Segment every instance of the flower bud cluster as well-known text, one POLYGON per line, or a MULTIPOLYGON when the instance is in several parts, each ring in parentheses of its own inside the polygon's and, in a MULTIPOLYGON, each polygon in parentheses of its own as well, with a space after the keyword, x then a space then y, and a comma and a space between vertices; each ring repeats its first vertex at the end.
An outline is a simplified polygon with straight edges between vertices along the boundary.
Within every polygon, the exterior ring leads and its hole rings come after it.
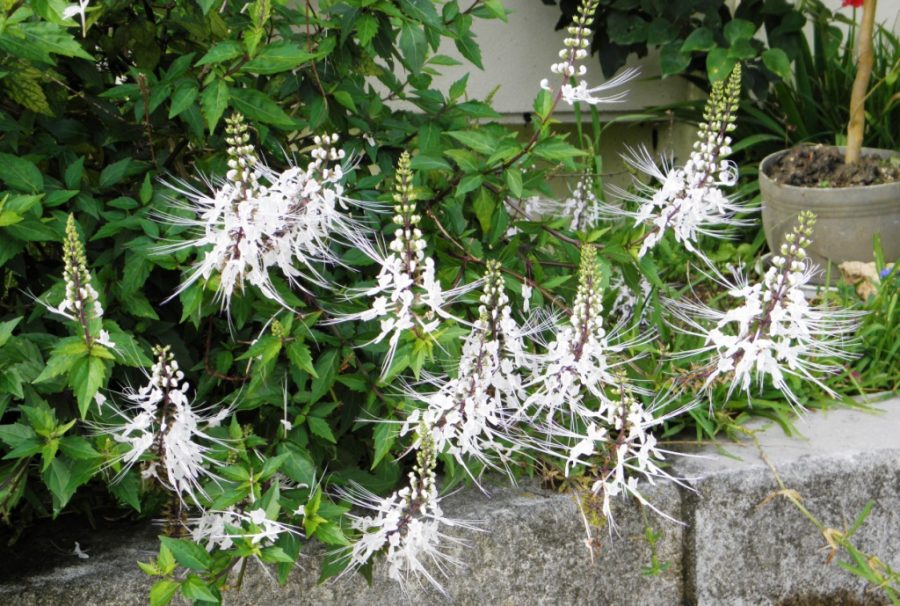
POLYGON ((595 184, 593 178, 588 175, 578 180, 569 197, 564 201, 560 215, 564 217, 571 217, 570 229, 577 231, 588 231, 594 228, 599 224, 601 217, 599 210, 599 200, 595 192, 595 184))
POLYGON ((833 393, 818 377, 823 373, 838 372, 841 366, 820 361, 824 358, 847 359, 846 346, 850 336, 857 327, 859 314, 810 304, 801 289, 813 276, 805 250, 809 243, 815 216, 806 211, 800 215, 798 224, 781 249, 781 255, 776 255, 761 281, 754 284, 736 270, 731 281, 719 276, 719 281, 728 289, 729 295, 742 303, 723 312, 699 303, 670 302, 677 317, 687 322, 691 333, 705 336, 706 344, 699 349, 683 353, 684 357, 702 353, 713 353, 713 358, 704 372, 705 388, 710 389, 719 377, 729 377, 729 396, 736 388, 748 394, 755 381, 761 386, 765 377, 794 404, 800 405, 787 380, 789 376, 795 376, 818 385, 827 393, 833 393), (713 329, 706 326, 708 321, 715 323, 713 329))
POLYGON ((552 73, 561 75, 567 79, 574 76, 584 76, 587 70, 584 65, 576 67, 576 62, 585 59, 589 53, 591 31, 590 27, 599 4, 599 0, 583 0, 579 5, 572 23, 567 29, 569 36, 564 39, 564 48, 560 50, 559 55, 561 62, 553 64, 550 69, 552 73))
POLYGON ((172 246, 162 247, 162 251, 199 248, 208 249, 175 294, 179 293, 200 278, 207 280, 217 273, 219 277, 217 294, 226 310, 234 293, 243 291, 247 284, 257 287, 265 297, 284 304, 270 277, 270 269, 276 266, 292 285, 300 285, 299 279, 324 287, 331 287, 320 271, 320 265, 336 264, 340 262, 333 249, 334 243, 369 251, 368 230, 361 222, 340 211, 352 207, 371 209, 376 207, 347 198, 341 181, 344 173, 340 163, 345 157, 344 151, 336 148, 337 135, 316 136, 310 162, 305 169, 292 165, 280 173, 262 163, 250 140, 249 130, 241 114, 236 114, 227 119, 228 169, 225 180, 217 184, 212 194, 208 195, 185 185, 177 189, 189 202, 179 205, 193 214, 192 219, 168 214, 162 218, 167 222, 194 228, 196 238, 172 246))
POLYGON ((593 466, 594 481, 591 488, 594 495, 599 496, 602 504, 601 511, 608 520, 612 521, 611 499, 619 495, 631 495, 646 504, 638 489, 639 479, 643 477, 652 483, 656 478, 671 478, 658 464, 665 459, 665 453, 658 448, 656 437, 649 431, 661 422, 635 398, 625 383, 625 378, 620 374, 616 377, 620 383, 618 399, 607 410, 606 418, 592 422, 570 450, 566 465, 567 474, 571 466, 587 463, 591 456, 600 461, 593 466))
POLYGON ((63 246, 63 279, 65 286, 65 296, 57 307, 47 307, 53 312, 80 325, 85 342, 89 346, 95 343, 114 348, 108 334, 101 326, 103 311, 98 292, 93 287, 84 248, 79 237, 74 216, 70 214, 67 221, 63 246))
MULTIPOLYGON (((551 65, 551 72, 560 76, 562 80, 558 93, 557 100, 562 99, 571 105, 581 102, 593 105, 623 101, 626 95, 625 91, 608 96, 597 96, 599 93, 616 88, 633 79, 639 73, 634 69, 628 69, 618 76, 597 87, 589 88, 586 80, 580 80, 573 86, 569 79, 586 76, 587 70, 585 64, 577 65, 578 61, 585 59, 589 54, 591 31, 590 27, 600 3, 599 0, 581 0, 572 24, 567 28, 569 36, 564 39, 564 46, 559 52, 560 62, 551 65)), ((541 88, 553 92, 548 79, 544 78, 540 84, 541 88)))

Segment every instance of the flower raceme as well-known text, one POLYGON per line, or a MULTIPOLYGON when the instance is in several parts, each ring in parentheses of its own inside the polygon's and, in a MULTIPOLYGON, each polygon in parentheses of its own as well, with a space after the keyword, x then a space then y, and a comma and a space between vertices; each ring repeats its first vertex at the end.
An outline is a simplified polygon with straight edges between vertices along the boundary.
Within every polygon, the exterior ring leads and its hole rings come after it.
POLYGON ((488 261, 484 282, 484 291, 480 298, 479 317, 463 344, 457 376, 451 379, 433 379, 431 383, 438 386, 438 390, 427 395, 411 389, 408 395, 424 404, 425 408, 415 410, 405 421, 401 435, 418 429, 417 447, 423 439, 432 440, 438 453, 448 453, 467 469, 470 460, 476 460, 485 466, 502 468, 515 448, 515 440, 509 433, 513 416, 518 412, 526 396, 522 377, 533 365, 533 356, 525 349, 524 338, 526 331, 513 318, 498 261, 488 261), (423 426, 428 435, 422 436, 423 426))
POLYGON ((725 311, 717 310, 700 303, 677 301, 668 302, 677 317, 688 327, 678 326, 685 332, 703 337, 706 343, 700 348, 682 353, 680 357, 712 354, 714 359, 698 372, 708 391, 718 378, 729 378, 729 396, 736 388, 748 394, 755 381, 762 386, 765 376, 794 404, 800 404, 788 381, 790 375, 811 382, 833 397, 833 391, 819 379, 819 375, 840 372, 841 367, 825 359, 850 359, 846 346, 857 327, 860 313, 810 304, 802 290, 813 274, 805 249, 809 246, 815 215, 806 211, 799 215, 798 224, 774 257, 761 282, 753 283, 737 270, 730 281, 719 275, 718 280, 740 304, 725 311))
POLYGON ((56 308, 45 304, 50 311, 79 325, 86 345, 90 348, 94 343, 114 349, 115 345, 110 339, 109 334, 102 327, 103 309, 99 299, 99 294, 93 286, 91 275, 87 267, 87 261, 84 248, 79 237, 74 216, 70 214, 67 221, 63 246, 63 279, 65 287, 65 296, 56 308))
POLYGON ((151 369, 148 384, 137 389, 127 387, 121 394, 130 406, 126 411, 113 409, 122 422, 102 428, 101 432, 125 447, 115 463, 122 463, 121 476, 136 463, 143 462, 142 476, 155 478, 183 501, 187 499, 196 504, 204 493, 200 483, 203 478, 215 477, 209 468, 220 464, 210 455, 212 443, 224 447, 224 443, 206 434, 206 428, 217 426, 232 412, 226 408, 211 416, 196 408, 188 396, 190 387, 168 347, 155 347, 156 360, 151 369))
POLYGON ((439 579, 447 575, 448 567, 460 567, 462 562, 445 551, 447 545, 463 545, 464 541, 444 532, 443 527, 477 529, 472 524, 444 517, 441 509, 435 474, 437 452, 426 427, 422 429, 417 453, 416 464, 410 473, 408 485, 383 498, 377 496, 358 486, 338 491, 338 495, 355 506, 372 512, 372 515, 349 514, 352 527, 361 533, 358 539, 342 553, 349 563, 342 575, 357 570, 377 554, 382 554, 390 578, 399 582, 405 590, 413 580, 421 584, 424 580, 439 591, 444 592, 439 579))
POLYGON ((195 238, 162 247, 161 251, 170 252, 186 249, 205 249, 200 259, 189 272, 176 295, 200 279, 208 280, 218 273, 217 296, 226 310, 235 292, 242 292, 248 284, 257 287, 264 296, 286 306, 271 278, 270 269, 277 267, 291 284, 297 286, 300 279, 322 287, 331 287, 318 268, 323 264, 338 264, 339 260, 332 247, 337 244, 370 250, 368 230, 361 221, 345 213, 348 208, 375 209, 376 205, 352 200, 344 194, 342 162, 346 153, 336 148, 337 135, 316 137, 311 160, 305 169, 294 165, 279 173, 263 164, 250 141, 250 133, 240 113, 227 119, 228 171, 223 181, 213 183, 211 193, 205 193, 182 183, 174 187, 187 201, 174 203, 173 211, 187 211, 188 218, 172 213, 161 215, 164 222, 192 229, 195 238))
POLYGON ((533 418, 544 416, 548 424, 555 424, 558 413, 563 416, 588 422, 603 414, 604 409, 612 403, 607 394, 607 386, 615 383, 614 370, 629 360, 613 359, 629 347, 647 339, 643 336, 632 342, 617 342, 617 334, 608 334, 603 325, 602 276, 594 246, 587 244, 582 246, 578 288, 569 323, 559 329, 555 339, 548 345, 546 353, 539 356, 539 365, 529 386, 534 388, 525 405, 522 413, 533 418), (594 398, 598 404, 589 403, 586 398, 594 398))
MULTIPOLYGON (((590 88, 586 80, 581 79, 575 84, 570 83, 573 79, 583 77, 587 71, 586 65, 578 63, 588 56, 589 52, 591 31, 589 27, 600 4, 599 0, 582 0, 573 18, 573 22, 567 29, 569 36, 564 39, 564 47, 559 51, 560 62, 551 65, 550 71, 561 76, 562 82, 558 91, 556 100, 564 100, 570 105, 585 103, 592 105, 621 102, 628 93, 623 91, 607 96, 597 96, 601 93, 618 88, 636 77, 638 73, 637 69, 627 69, 619 75, 599 86, 590 88)), ((540 84, 541 88, 553 92, 548 79, 544 78, 540 84)))
POLYGON ((354 291, 354 296, 361 295, 371 299, 370 308, 358 313, 335 316, 330 323, 359 320, 364 321, 379 320, 380 332, 370 343, 378 343, 387 339, 389 347, 382 366, 382 373, 386 373, 390 367, 402 335, 411 329, 425 335, 434 331, 442 319, 451 317, 444 307, 460 295, 478 286, 478 282, 445 292, 436 276, 434 260, 426 253, 426 244, 420 227, 421 217, 416 211, 409 154, 404 151, 399 160, 395 177, 394 210, 393 222, 397 227, 386 254, 379 254, 369 248, 366 252, 382 266, 373 287, 354 291))
POLYGON ((612 189, 622 200, 637 204, 636 211, 607 205, 602 210, 609 216, 624 216, 647 228, 638 255, 642 257, 659 242, 668 231, 692 253, 703 255, 696 245, 700 235, 722 236, 720 226, 740 226, 746 223, 734 216, 745 209, 721 189, 735 185, 738 177, 736 164, 726 158, 731 152, 731 138, 728 133, 734 130, 741 84, 741 68, 738 64, 726 81, 714 84, 704 112, 704 122, 700 125, 694 148, 687 162, 678 168, 665 160, 659 166, 644 147, 639 148, 624 157, 625 161, 639 172, 651 178, 651 185, 635 179, 636 193, 631 193, 618 188, 612 189))

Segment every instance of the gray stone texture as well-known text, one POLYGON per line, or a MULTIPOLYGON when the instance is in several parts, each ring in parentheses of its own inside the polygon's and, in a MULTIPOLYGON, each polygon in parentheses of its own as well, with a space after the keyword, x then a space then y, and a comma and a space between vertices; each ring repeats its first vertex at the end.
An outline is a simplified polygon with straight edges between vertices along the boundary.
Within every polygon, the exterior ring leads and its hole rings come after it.
MULTIPOLYGON (((523 605, 589 604, 642 605, 691 604, 737 606, 741 605, 886 604, 888 600, 827 560, 829 553, 822 534, 784 497, 767 498, 777 487, 773 474, 752 441, 704 447, 691 458, 678 458, 675 474, 689 479, 694 491, 668 484, 648 487, 644 494, 657 507, 685 524, 670 523, 628 501, 615 502, 618 534, 605 535, 592 563, 585 545, 584 525, 572 495, 545 491, 533 485, 490 488, 491 498, 472 488, 447 498, 445 510, 448 516, 479 521, 486 532, 465 533, 470 547, 454 552, 466 566, 446 579, 447 598, 418 588, 404 595, 397 585, 377 572, 371 589, 359 576, 317 586, 318 564, 315 551, 303 559, 285 588, 279 588, 259 565, 250 562, 242 592, 227 594, 226 605, 286 604, 385 605, 406 604, 523 605), (643 576, 642 568, 650 563, 650 549, 644 537, 645 518, 662 534, 656 555, 670 566, 658 577, 643 576)), ((809 414, 795 425, 801 436, 786 437, 778 427, 760 429, 759 438, 762 450, 788 487, 799 492, 806 506, 827 525, 840 529, 850 526, 868 500, 876 501, 870 517, 854 537, 857 545, 900 569, 900 398, 876 405, 877 413, 843 410, 809 414)), ((64 559, 62 564, 25 577, 7 578, 0 573, 0 606, 114 606, 146 603, 150 582, 133 563, 154 556, 157 547, 153 528, 139 527, 125 537, 84 531, 82 545, 91 555, 90 559, 64 559)), ((22 548, 38 552, 51 546, 33 543, 22 548)))

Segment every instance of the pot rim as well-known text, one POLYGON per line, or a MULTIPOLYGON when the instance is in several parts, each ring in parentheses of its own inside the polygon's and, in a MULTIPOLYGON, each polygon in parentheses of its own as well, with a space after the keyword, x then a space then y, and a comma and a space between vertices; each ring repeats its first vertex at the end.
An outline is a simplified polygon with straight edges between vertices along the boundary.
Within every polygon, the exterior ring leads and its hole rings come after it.
MULTIPOLYGON (((813 190, 821 192, 843 192, 862 189, 870 191, 890 190, 896 188, 900 189, 900 180, 892 182, 868 185, 854 185, 846 187, 823 187, 801 186, 782 183, 774 180, 766 174, 767 167, 779 157, 789 152, 792 148, 788 148, 771 153, 761 160, 758 167, 758 178, 760 182, 764 181, 770 185, 790 191, 804 191, 813 190)), ((863 147, 861 151, 865 154, 873 152, 884 157, 900 157, 900 152, 887 149, 863 147)), ((841 151, 845 150, 845 146, 823 145, 823 147, 835 148, 841 151)))

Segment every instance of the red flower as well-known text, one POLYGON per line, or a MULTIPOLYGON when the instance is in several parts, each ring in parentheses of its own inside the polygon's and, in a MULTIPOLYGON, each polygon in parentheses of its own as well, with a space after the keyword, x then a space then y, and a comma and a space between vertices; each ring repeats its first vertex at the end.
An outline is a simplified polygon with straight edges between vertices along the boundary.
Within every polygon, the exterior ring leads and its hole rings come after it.
POLYGON ((862 8, 864 0, 842 0, 842 7, 848 7, 848 6, 856 8, 862 8))

